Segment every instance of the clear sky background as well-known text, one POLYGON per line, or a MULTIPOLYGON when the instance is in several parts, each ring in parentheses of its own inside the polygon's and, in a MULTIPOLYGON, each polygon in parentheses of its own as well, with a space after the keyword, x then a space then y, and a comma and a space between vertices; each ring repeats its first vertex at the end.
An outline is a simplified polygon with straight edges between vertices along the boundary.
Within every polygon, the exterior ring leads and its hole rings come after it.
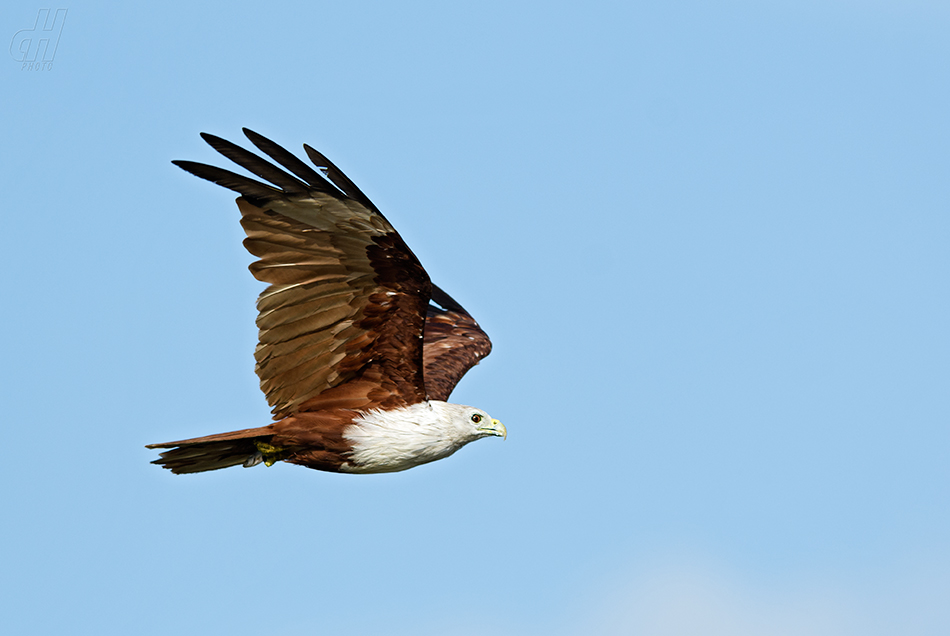
MULTIPOLYGON (((0 54, 0 179, 2 183, 0 424, 2 428, 0 614, 8 634, 249 634, 546 635, 617 634, 859 635, 950 634, 950 10, 944 2, 790 2, 496 3, 188 3, 115 4, 71 1, 51 69, 26 71, 11 51, 0 54), (508 426, 508 440, 481 440, 449 459, 396 475, 333 475, 284 464, 179 477, 150 464, 152 443, 266 424, 270 414, 253 371, 255 298, 262 286, 249 275, 233 193, 183 173, 172 158, 227 164, 199 139, 202 130, 242 143, 245 125, 298 152, 308 142, 334 160, 388 216, 437 281, 471 311, 494 340, 495 352, 463 380, 452 399, 484 408, 508 426)), ((40 5, 16 0, 0 9, 0 34, 6 44, 34 25, 40 5)))

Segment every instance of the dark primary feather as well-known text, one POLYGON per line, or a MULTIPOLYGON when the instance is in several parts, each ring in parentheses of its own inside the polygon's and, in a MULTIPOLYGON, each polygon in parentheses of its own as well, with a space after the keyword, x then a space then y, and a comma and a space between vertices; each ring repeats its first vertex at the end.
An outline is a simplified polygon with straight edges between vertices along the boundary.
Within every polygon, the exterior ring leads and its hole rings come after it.
POLYGON ((323 175, 349 196, 363 205, 372 210, 379 211, 376 207, 356 185, 323 154, 304 143, 304 148, 308 156, 315 165, 319 167, 323 175))
POLYGON ((240 193, 249 201, 261 204, 265 204, 282 195, 281 191, 273 187, 224 169, 196 162, 184 160, 173 160, 173 164, 199 177, 240 193))
POLYGON ((202 138, 217 151, 232 161, 243 167, 250 172, 270 182, 288 194, 297 196, 306 195, 309 189, 307 184, 295 178, 291 175, 251 152, 226 140, 207 133, 201 133, 202 138))
POLYGON ((297 157, 272 141, 253 131, 243 127, 243 131, 250 141, 258 148, 309 185, 320 188, 324 178, 313 169, 297 157))

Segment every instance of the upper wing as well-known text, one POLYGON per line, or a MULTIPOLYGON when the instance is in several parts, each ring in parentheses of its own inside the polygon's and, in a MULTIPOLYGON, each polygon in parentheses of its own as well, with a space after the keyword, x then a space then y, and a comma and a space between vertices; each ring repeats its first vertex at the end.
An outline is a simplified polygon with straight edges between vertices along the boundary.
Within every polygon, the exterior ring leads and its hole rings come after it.
POLYGON ((220 138, 202 133, 202 137, 217 151, 273 186, 217 167, 186 161, 172 162, 187 171, 240 193, 237 202, 247 236, 243 245, 259 259, 249 267, 255 278, 270 284, 258 299, 259 344, 255 352, 257 373, 276 420, 297 411, 318 408, 321 394, 337 387, 334 405, 350 408, 412 404, 425 399, 422 365, 422 334, 432 283, 418 260, 392 226, 360 190, 321 153, 303 146, 320 173, 275 143, 251 131, 243 130, 253 144, 288 171, 280 168, 257 155, 220 138), (355 388, 347 392, 345 382, 355 388))
POLYGON ((432 302, 428 308, 425 326, 423 353, 425 388, 430 399, 446 401, 454 388, 465 373, 491 352, 492 345, 488 337, 466 310, 440 288, 432 284, 432 302))

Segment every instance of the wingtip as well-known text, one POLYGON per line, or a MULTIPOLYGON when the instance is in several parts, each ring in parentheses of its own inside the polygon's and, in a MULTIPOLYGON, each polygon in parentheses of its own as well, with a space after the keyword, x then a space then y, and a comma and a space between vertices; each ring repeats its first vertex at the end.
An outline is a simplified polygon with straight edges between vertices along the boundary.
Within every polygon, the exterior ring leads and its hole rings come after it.
POLYGON ((191 166, 197 165, 197 162, 186 160, 172 160, 171 163, 177 167, 191 174, 195 174, 195 173, 191 166))
MULTIPOLYGON (((325 155, 304 142, 303 148, 311 161, 323 175, 343 191, 346 191, 338 181, 342 181, 344 184, 351 183, 329 160, 325 155), (331 178, 331 171, 336 175, 331 178), (337 176, 343 177, 339 180, 337 176)), ((355 191, 355 184, 353 188, 355 191)))
POLYGON ((266 148, 271 146, 276 147, 280 147, 274 141, 246 127, 242 127, 242 131, 247 139, 251 141, 257 148, 269 154, 266 148))
POLYGON ((196 176, 201 176, 198 172, 204 164, 188 160, 172 160, 173 165, 187 172, 196 176))
POLYGON ((202 139, 218 152, 227 156, 227 151, 234 149, 241 149, 233 143, 225 139, 213 134, 202 132, 200 135, 202 139))

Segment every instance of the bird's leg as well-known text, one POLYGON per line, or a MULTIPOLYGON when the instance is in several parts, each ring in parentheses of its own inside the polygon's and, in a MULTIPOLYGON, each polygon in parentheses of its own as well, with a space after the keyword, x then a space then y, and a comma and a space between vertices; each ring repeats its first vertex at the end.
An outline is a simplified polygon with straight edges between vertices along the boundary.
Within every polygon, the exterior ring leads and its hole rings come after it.
POLYGON ((270 467, 271 466, 278 461, 282 460, 285 456, 284 449, 261 441, 256 441, 255 445, 266 466, 270 467))

